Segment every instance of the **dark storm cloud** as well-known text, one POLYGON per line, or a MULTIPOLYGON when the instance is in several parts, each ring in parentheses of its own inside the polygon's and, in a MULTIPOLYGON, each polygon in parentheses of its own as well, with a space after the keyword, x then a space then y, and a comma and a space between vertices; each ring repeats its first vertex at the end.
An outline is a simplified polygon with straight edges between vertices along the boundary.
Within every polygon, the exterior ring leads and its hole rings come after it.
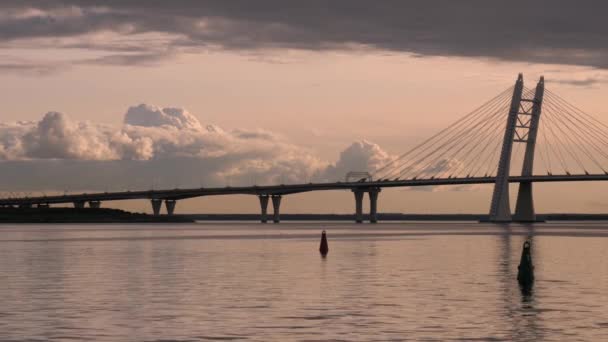
MULTIPOLYGON (((604 1, 568 1, 562 0, 518 1, 454 0, 381 1, 343 0, 324 1, 244 0, 217 1, 193 0, 152 0, 146 1, 124 0, 116 1, 69 0, 21 1, 7 0, 0 3, 0 42, 5 43, 26 38, 67 37, 101 31, 111 31, 127 36, 145 33, 163 33, 174 37, 165 43, 165 49, 171 50, 204 48, 209 46, 242 50, 273 48, 293 48, 313 50, 371 48, 429 56, 458 56, 491 58, 516 61, 583 65, 603 68, 608 67, 607 26, 604 19, 608 4, 604 1)), ((138 48, 143 55, 157 51, 142 43, 138 48)), ((124 58, 126 64, 136 63, 138 58, 124 58)), ((120 63, 122 59, 115 56, 110 63, 120 63)))

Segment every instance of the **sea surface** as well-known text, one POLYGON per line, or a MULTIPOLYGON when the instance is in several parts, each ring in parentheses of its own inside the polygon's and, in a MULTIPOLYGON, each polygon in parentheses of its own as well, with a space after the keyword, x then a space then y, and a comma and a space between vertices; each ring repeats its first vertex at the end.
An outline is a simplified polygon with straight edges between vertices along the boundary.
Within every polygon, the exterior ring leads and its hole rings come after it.
POLYGON ((278 224, 209 222, 196 224, 60 225, 0 225, 0 341, 403 341, 608 341, 608 224, 599 222, 498 225, 456 222, 400 222, 358 225, 347 223, 284 223, 278 224), (536 279, 531 292, 521 291, 516 279, 522 244, 530 239, 536 279), (330 252, 324 259, 318 252, 321 230, 327 230, 330 252))

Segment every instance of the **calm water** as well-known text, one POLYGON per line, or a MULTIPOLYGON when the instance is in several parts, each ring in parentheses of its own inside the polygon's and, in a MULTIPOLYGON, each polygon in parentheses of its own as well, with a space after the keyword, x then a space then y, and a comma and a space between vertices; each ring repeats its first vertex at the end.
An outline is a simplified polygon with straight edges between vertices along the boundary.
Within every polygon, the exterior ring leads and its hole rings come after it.
POLYGON ((608 223, 571 223, 499 226, 469 223, 409 223, 358 225, 343 223, 286 223, 264 226, 252 223, 210 223, 186 225, 93 225, 0 226, 0 341, 204 341, 209 340, 310 341, 488 340, 547 341, 608 340, 608 223), (527 236, 531 236, 536 279, 532 294, 522 295, 516 280, 521 247, 527 236), (324 260, 317 252, 321 229, 328 231, 330 253, 324 260))

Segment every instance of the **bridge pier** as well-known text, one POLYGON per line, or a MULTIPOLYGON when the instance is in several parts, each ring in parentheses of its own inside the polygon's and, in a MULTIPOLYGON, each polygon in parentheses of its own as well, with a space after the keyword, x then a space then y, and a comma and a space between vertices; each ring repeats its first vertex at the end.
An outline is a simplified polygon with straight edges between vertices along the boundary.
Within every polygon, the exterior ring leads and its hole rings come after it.
POLYGON ((282 196, 283 195, 272 195, 273 215, 273 222, 275 223, 279 223, 280 221, 280 207, 282 196))
POLYGON ((353 190, 353 191, 355 198, 355 222, 358 223, 362 223, 363 221, 363 202, 364 192, 360 190, 353 190))
POLYGON ((99 209, 101 205, 101 202, 96 200, 92 200, 94 201, 89 201, 89 206, 90 208, 99 209))
POLYGON ((170 215, 174 215, 175 208, 176 204, 176 200, 168 199, 163 202, 165 202, 165 206, 167 211, 167 215, 172 216, 170 215))
POLYGON ((269 196, 267 195, 260 195, 258 196, 260 203, 261 211, 261 215, 260 217, 261 223, 267 223, 268 219, 267 216, 267 212, 269 200, 269 196))
POLYGON ((162 203, 162 200, 160 199, 151 199, 151 203, 153 211, 154 216, 159 216, 160 214, 161 207, 162 203))
POLYGON ((79 209, 83 209, 85 207, 85 203, 87 202, 84 201, 74 201, 73 204, 74 208, 79 209))
POLYGON ((381 191, 378 187, 374 189, 370 189, 369 193, 368 191, 370 202, 370 213, 369 220, 370 218, 370 223, 377 223, 377 201, 380 190, 381 191))
POLYGON ((532 182, 523 182, 519 184, 519 188, 516 205, 515 213, 512 220, 519 222, 535 222, 536 218, 533 201, 532 182))
POLYGON ((32 204, 20 204, 19 203, 18 208, 23 209, 25 209, 32 208, 32 204))

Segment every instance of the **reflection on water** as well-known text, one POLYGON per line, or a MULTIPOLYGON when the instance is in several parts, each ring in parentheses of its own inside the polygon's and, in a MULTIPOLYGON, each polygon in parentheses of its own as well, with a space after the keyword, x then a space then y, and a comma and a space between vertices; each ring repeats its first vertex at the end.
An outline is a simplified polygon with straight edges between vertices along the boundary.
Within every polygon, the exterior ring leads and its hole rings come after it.
POLYGON ((331 223, 291 223, 268 226, 232 223, 208 223, 191 225, 123 225, 0 226, 0 341, 49 341, 80 340, 111 341, 300 340, 304 341, 349 340, 509 340, 520 341, 607 340, 608 336, 608 230, 603 223, 519 225, 499 225, 458 223, 385 223, 372 226, 331 223), (517 277, 523 242, 530 240, 535 277, 533 287, 520 289, 517 277), (319 257, 319 235, 326 229, 331 251, 325 258, 319 257))
MULTIPOLYGON (((511 331, 505 336, 508 340, 523 341, 535 341, 544 340, 542 333, 543 329, 542 324, 539 320, 535 308, 536 303, 533 291, 533 284, 520 284, 518 277, 518 260, 521 262, 521 256, 519 259, 513 259, 518 247, 528 241, 531 246, 534 239, 534 227, 529 225, 524 226, 525 235, 513 235, 512 228, 507 225, 504 228, 504 233, 500 235, 500 251, 498 259, 500 266, 499 271, 501 275, 502 291, 502 300, 505 306, 506 318, 511 321, 511 331)), ((537 258, 536 254, 533 255, 537 258)))

